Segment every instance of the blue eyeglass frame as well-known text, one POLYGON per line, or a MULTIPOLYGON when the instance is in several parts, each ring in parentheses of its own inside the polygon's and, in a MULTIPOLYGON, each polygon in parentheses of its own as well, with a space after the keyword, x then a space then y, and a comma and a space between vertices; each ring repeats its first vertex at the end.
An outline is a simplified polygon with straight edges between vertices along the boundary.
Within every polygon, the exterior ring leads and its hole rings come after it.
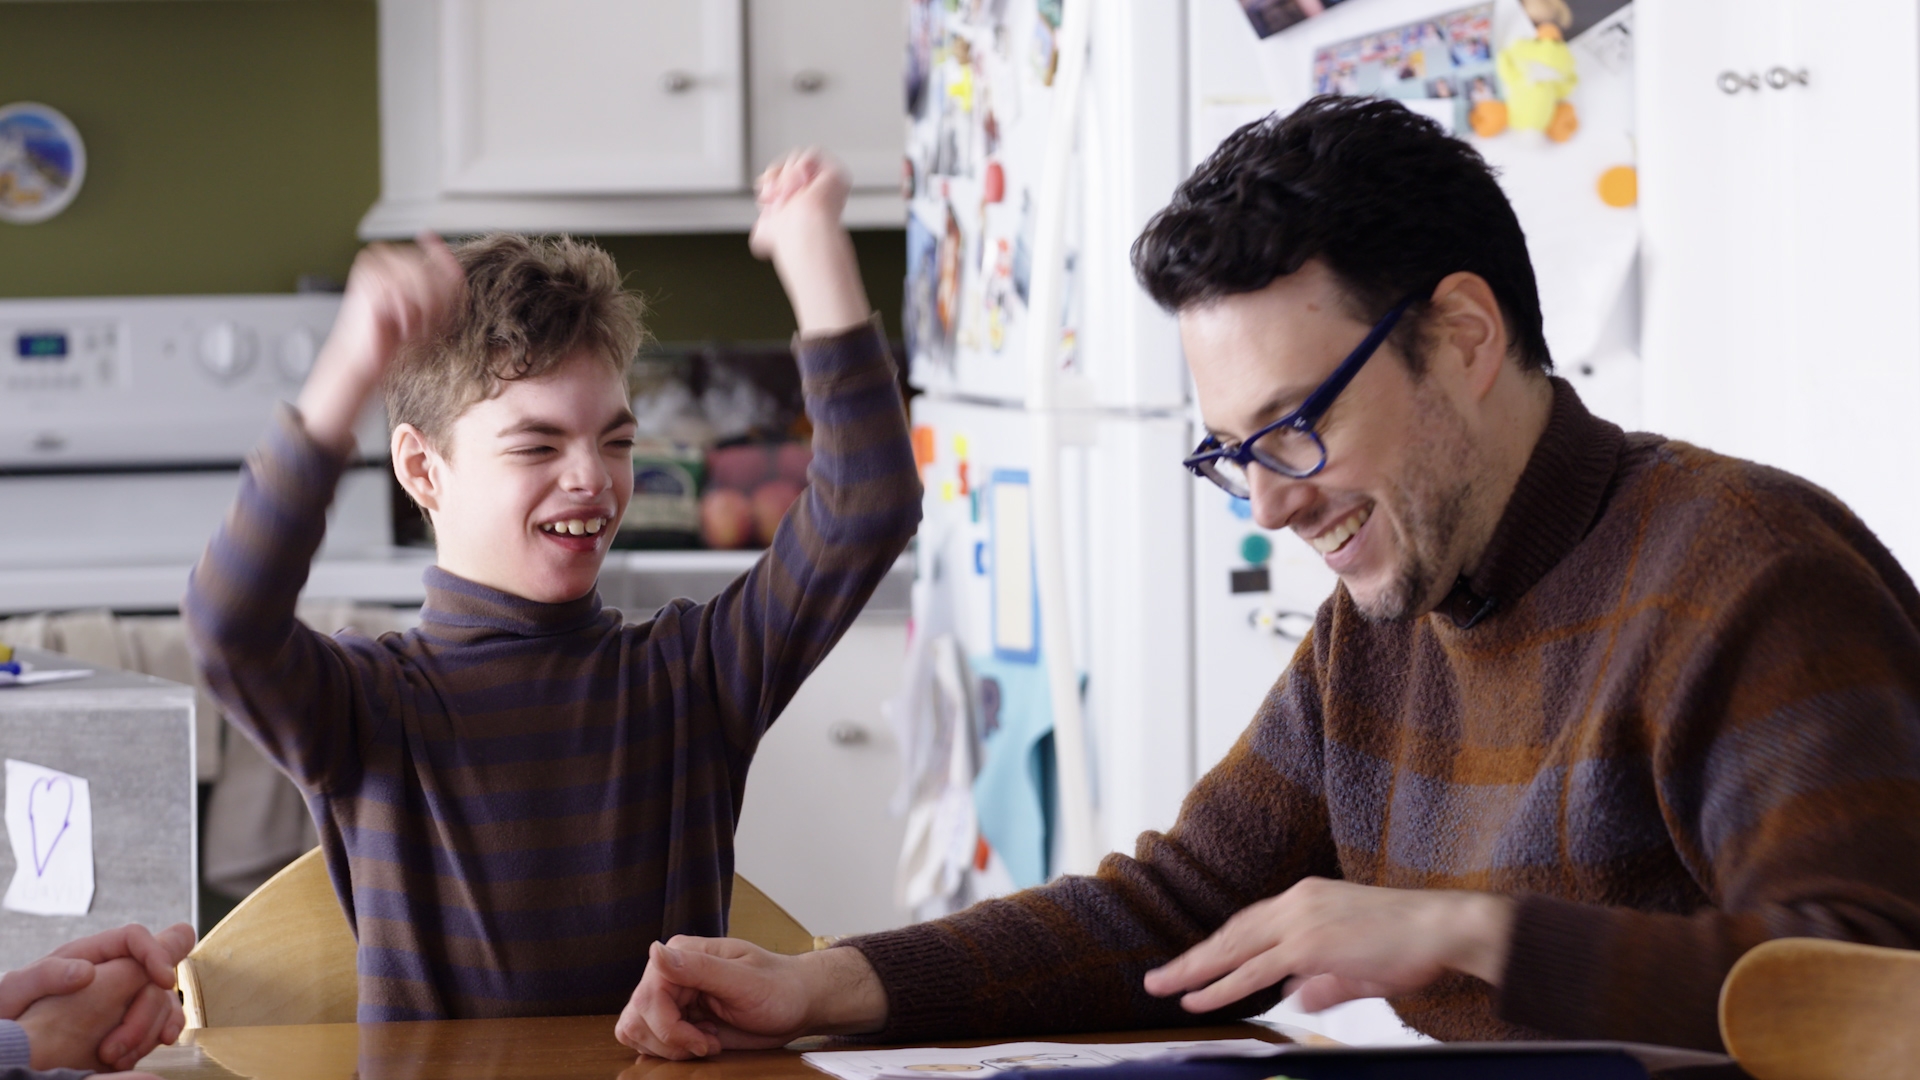
POLYGON ((1405 297, 1375 324, 1368 334, 1327 378, 1311 392, 1298 408, 1235 444, 1223 444, 1210 433, 1182 463, 1195 476, 1220 484, 1204 468, 1211 463, 1223 459, 1234 462, 1244 474, 1252 463, 1293 479, 1306 479, 1323 470, 1327 461, 1327 451, 1314 426, 1385 340, 1407 310, 1423 293, 1417 292, 1405 297), (1253 450, 1258 441, 1270 433, 1284 428, 1302 432, 1311 438, 1319 451, 1319 461, 1311 470, 1299 471, 1269 459, 1253 450))

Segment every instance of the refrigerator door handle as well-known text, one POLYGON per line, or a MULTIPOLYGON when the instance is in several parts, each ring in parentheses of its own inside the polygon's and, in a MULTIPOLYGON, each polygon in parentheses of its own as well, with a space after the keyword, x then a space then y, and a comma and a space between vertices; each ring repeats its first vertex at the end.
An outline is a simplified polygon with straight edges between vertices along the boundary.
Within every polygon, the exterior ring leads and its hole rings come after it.
POLYGON ((1034 268, 1027 325, 1028 407, 1034 418, 1034 456, 1031 469, 1033 538, 1042 652, 1045 659, 1054 726, 1062 842, 1061 873, 1091 873, 1100 858, 1085 722, 1069 621, 1061 460, 1062 438, 1058 378, 1065 254, 1066 201, 1074 135, 1085 87, 1093 3, 1072 3, 1064 6, 1058 74, 1036 210, 1034 268))

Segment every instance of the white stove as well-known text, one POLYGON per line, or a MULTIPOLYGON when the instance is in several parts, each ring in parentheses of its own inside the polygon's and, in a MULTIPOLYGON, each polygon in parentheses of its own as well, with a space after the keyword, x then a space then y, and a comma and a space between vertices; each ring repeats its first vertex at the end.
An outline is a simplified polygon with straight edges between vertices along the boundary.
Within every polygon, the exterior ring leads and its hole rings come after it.
MULTIPOLYGON (((91 607, 149 611, 175 607, 187 574, 235 496, 241 462, 266 429, 275 403, 296 396, 339 307, 338 295, 302 295, 0 300, 0 614, 91 607)), ((342 480, 308 596, 388 603, 419 602, 419 572, 430 554, 394 550, 384 417, 376 405, 359 424, 359 459, 342 480)))

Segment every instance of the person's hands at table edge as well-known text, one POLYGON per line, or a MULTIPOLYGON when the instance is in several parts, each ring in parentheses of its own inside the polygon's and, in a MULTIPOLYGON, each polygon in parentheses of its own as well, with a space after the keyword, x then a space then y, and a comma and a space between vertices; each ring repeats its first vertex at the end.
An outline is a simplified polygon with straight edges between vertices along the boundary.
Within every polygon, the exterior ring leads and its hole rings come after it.
POLYGON ((127 1070, 157 1046, 173 1043, 186 1025, 180 1001, 172 992, 176 983, 176 969, 194 947, 196 936, 193 926, 179 922, 155 934, 136 923, 75 940, 53 951, 52 957, 86 961, 96 965, 128 958, 143 968, 153 984, 130 1003, 120 1023, 100 1040, 97 1051, 99 1061, 114 1069, 127 1070))
POLYGON ((153 985, 143 967, 136 960, 121 958, 94 966, 94 976, 83 990, 71 994, 41 998, 23 1012, 17 1021, 26 1033, 30 1049, 30 1067, 37 1070, 58 1068, 125 1071, 169 1035, 177 1036, 177 1005, 169 991, 153 985), (115 1043, 123 1026, 134 1032, 129 1041, 115 1043), (111 1058, 102 1055, 103 1048, 117 1051, 111 1058))
POLYGON ((646 971, 616 1023, 617 1039, 640 1054, 676 1060, 710 1056, 726 1049, 774 1049, 804 1034, 859 1034, 880 1030, 887 1021, 887 1002, 884 987, 863 954, 854 948, 840 947, 794 956, 775 954, 739 939, 677 936, 665 944, 653 943, 646 971))
POLYGON ((1286 992, 1299 994, 1298 1008, 1312 1013, 1360 997, 1403 995, 1422 989, 1449 971, 1464 972, 1496 986, 1502 982, 1516 906, 1509 897, 1458 890, 1413 890, 1375 887, 1310 877, 1282 893, 1242 909, 1204 941, 1144 977, 1144 989, 1158 998, 1182 993, 1181 1006, 1193 1014, 1213 1011, 1281 982, 1286 992))

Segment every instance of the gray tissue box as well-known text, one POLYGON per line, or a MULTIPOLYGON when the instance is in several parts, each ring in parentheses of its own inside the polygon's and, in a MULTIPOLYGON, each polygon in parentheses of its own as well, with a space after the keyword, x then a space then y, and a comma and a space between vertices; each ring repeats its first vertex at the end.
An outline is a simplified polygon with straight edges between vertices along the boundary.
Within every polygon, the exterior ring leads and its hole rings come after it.
MULTIPOLYGON (((195 697, 192 688, 149 676, 98 667, 53 653, 18 648, 15 658, 41 669, 95 669, 92 677, 37 685, 0 687, 0 757, 21 760, 81 777, 89 781, 93 826, 95 888, 89 913, 83 916, 41 916, 0 909, 0 970, 28 963, 71 939, 135 921, 155 930, 177 922, 197 923, 194 728, 195 697)), ((16 859, 0 830, 0 892, 14 876, 16 859)))

